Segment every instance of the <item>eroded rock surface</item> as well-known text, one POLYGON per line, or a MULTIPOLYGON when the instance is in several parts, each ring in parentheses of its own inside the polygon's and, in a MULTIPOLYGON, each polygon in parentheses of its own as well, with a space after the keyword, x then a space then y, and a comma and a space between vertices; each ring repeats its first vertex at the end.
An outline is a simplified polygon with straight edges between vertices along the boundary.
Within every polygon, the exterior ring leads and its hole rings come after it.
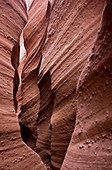
POLYGON ((37 129, 37 122, 39 107, 40 101, 40 97, 38 85, 37 83, 38 79, 38 75, 42 57, 42 50, 44 43, 46 39, 48 23, 49 19, 50 11, 50 5, 51 4, 46 1, 34 1, 31 8, 28 13, 28 22, 25 28, 23 33, 25 46, 26 50, 26 56, 24 61, 23 62, 23 68, 21 81, 22 81, 21 85, 22 97, 22 101, 21 112, 20 114, 22 126, 20 127, 25 126, 22 128, 26 128, 26 136, 30 131, 31 136, 27 138, 27 144, 35 150, 36 150, 37 129), (29 141, 32 137, 33 141, 29 141))
POLYGON ((89 169, 94 170, 98 169, 101 170, 103 169, 108 170, 112 170, 112 113, 111 115, 112 107, 112 91, 111 87, 112 81, 112 61, 111 63, 112 55, 112 17, 111 13, 112 5, 112 1, 107 0, 105 6, 101 24, 95 43, 86 66, 80 76, 79 80, 77 87, 77 113, 75 130, 74 131, 62 168, 62 170, 68 170, 71 166, 70 170, 81 169, 89 169))
POLYGON ((1 160, 2 169, 22 169, 31 170, 35 169, 64 170, 94 170, 99 169, 112 170, 111 162, 112 158, 111 149, 112 151, 112 135, 111 96, 112 57, 112 17, 111 13, 112 5, 112 0, 79 0, 48 0, 35 1, 28 0, 28 19, 26 25, 26 6, 23 0, 15 1, 12 5, 11 1, 0 1, 1 14, 0 23, 1 21, 0 37, 1 45, 0 49, 1 57, 0 67, 1 71, 1 80, 0 89, 1 99, 0 106, 1 108, 0 121, 1 160), (19 38, 22 31, 26 50, 26 53, 20 65, 19 64, 19 38), (21 140, 15 112, 14 109, 19 112, 19 120, 21 132, 21 136, 26 145, 21 140), (19 66, 19 75, 21 75, 21 81, 19 87, 18 66, 19 66), (8 16, 10 10, 11 16, 8 16))
POLYGON ((16 115, 15 110, 17 106, 16 98, 16 94, 19 82, 18 76, 17 69, 19 62, 19 38, 22 31, 25 25, 27 20, 26 9, 25 1, 23 0, 13 0, 15 1, 7 0, 1 0, 0 3, 0 169, 3 170, 26 170, 31 169, 35 170, 40 169, 44 170, 46 169, 43 164, 39 156, 24 144, 21 138, 19 126, 16 115))
MULTIPOLYGON (((50 71, 51 77, 51 88, 54 94, 54 106, 52 115, 51 120, 51 125, 52 129, 51 134, 51 162, 54 169, 60 169, 66 153, 67 148, 69 144, 73 130, 74 130, 76 111, 76 85, 81 72, 86 64, 96 38, 97 32, 99 28, 104 6, 104 2, 103 0, 99 2, 95 1, 75 1, 73 0, 69 1, 66 0, 62 1, 55 1, 53 5, 48 31, 48 35, 45 46, 43 50, 43 55, 42 62, 40 70, 39 79, 43 77, 47 71, 50 71)), ((72 163, 68 168, 66 169, 70 169, 72 167, 72 163)))

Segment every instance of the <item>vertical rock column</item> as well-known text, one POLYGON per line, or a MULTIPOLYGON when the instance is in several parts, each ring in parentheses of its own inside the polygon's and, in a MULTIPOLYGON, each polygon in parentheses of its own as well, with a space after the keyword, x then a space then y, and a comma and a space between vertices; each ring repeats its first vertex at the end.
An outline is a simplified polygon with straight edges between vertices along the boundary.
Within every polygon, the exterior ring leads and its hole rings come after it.
POLYGON ((1 170, 8 170, 6 169, 15 170, 21 170, 36 169, 34 170, 40 169, 44 170, 45 168, 40 159, 38 155, 37 155, 22 142, 20 135, 20 131, 16 116, 15 110, 14 107, 14 93, 16 94, 17 89, 16 88, 17 86, 14 87, 16 81, 14 80, 15 69, 17 73, 18 60, 19 52, 19 46, 18 44, 20 35, 25 25, 27 20, 26 9, 26 5, 24 0, 13 0, 15 1, 9 0, 0 0, 0 166, 1 170))
MULTIPOLYGON (((21 120, 22 126, 26 127, 30 132, 31 136, 28 136, 26 143, 35 150, 36 145, 37 131, 37 123, 38 113, 40 105, 40 94, 37 82, 38 80, 38 75, 42 57, 42 49, 44 45, 46 39, 48 23, 50 15, 50 4, 47 0, 39 1, 34 0, 30 9, 28 13, 28 22, 23 32, 24 40, 26 51, 26 56, 24 62, 24 64, 22 74, 22 97, 21 116, 21 120), (31 142, 31 138, 35 139, 31 142), (33 145, 32 147, 32 143, 33 141, 33 145)), ((27 136, 27 132, 26 130, 26 134, 27 136)))
POLYGON ((49 70, 42 78, 42 80, 40 80, 39 84, 38 84, 40 92, 40 108, 38 113, 37 126, 37 144, 36 142, 37 147, 37 151, 41 157, 46 166, 49 170, 52 169, 51 160, 51 136, 52 132, 51 119, 53 113, 54 99, 55 99, 54 96, 53 91, 51 89, 51 76, 49 70))

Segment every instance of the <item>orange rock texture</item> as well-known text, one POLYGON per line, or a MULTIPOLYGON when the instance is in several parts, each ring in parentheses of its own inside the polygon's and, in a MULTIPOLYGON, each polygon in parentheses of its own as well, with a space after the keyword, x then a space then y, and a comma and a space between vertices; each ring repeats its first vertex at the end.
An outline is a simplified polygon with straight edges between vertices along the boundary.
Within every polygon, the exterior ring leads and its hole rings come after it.
POLYGON ((111 110, 112 92, 111 88, 112 80, 112 17, 111 13, 112 9, 112 0, 60 0, 30 0, 27 2, 28 6, 28 13, 26 9, 26 5, 24 0, 15 0, 13 4, 10 0, 5 1, 1 0, 0 5, 1 10, 0 25, 1 46, 0 50, 1 56, 0 62, 1 74, 0 89, 1 99, 0 103, 1 109, 0 135, 1 145, 1 160, 0 164, 3 169, 38 170, 97 170, 112 170, 112 119, 111 110), (26 54, 19 65, 19 38, 22 30, 26 54), (18 124, 15 111, 18 111, 19 125, 18 124), (21 76, 21 81, 19 85, 19 76, 21 76), (19 131, 21 131, 21 139, 19 131), (19 66, 19 75, 18 73, 19 66))

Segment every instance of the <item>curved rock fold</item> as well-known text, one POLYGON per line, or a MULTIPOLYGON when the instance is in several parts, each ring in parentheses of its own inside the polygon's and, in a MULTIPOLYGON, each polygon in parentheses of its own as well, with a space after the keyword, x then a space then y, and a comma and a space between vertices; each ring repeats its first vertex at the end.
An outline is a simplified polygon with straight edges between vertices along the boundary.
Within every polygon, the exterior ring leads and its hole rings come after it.
POLYGON ((112 9, 112 0, 68 0, 27 0, 27 4, 25 0, 10 0, 1 0, 0 3, 0 77, 0 162, 0 168, 6 170, 61 170, 111 170, 112 168, 112 118, 111 114, 112 108, 112 92, 111 88, 112 80, 112 17, 111 13, 112 9), (20 52, 20 35, 24 40, 24 44, 26 52, 20 62, 19 60, 20 52))

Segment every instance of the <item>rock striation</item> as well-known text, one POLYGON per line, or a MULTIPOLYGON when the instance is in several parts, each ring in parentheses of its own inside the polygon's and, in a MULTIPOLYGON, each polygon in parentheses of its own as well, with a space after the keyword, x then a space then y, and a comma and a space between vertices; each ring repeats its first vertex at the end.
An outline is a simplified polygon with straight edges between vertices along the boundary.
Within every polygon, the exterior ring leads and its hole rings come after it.
POLYGON ((16 115, 15 109, 17 108, 17 104, 16 95, 19 83, 18 71, 19 59, 19 38, 22 31, 27 21, 26 6, 25 1, 23 0, 14 0, 13 2, 9 0, 1 0, 0 3, 0 169, 3 170, 22 170, 22 169, 26 170, 31 169, 35 170, 40 169, 44 170, 46 169, 41 160, 39 156, 24 144, 21 138, 20 134, 20 130, 16 115))
MULTIPOLYGON (((39 79, 42 79, 47 72, 50 71, 51 79, 51 88, 54 94, 54 104, 53 111, 51 119, 51 128, 52 126, 51 135, 51 162, 54 170, 60 169, 66 153, 72 134, 74 130, 75 121, 77 121, 76 114, 77 113, 76 90, 77 83, 80 75, 87 62, 95 41, 100 24, 104 6, 104 0, 99 2, 95 1, 83 1, 85 0, 77 1, 72 0, 70 1, 65 0, 63 1, 55 1, 52 5, 52 9, 48 31, 48 35, 43 52, 43 56, 41 65, 39 73, 39 79)), ((65 169, 75 168, 72 164, 65 169)), ((70 160, 74 162, 74 156, 70 160)), ((44 140, 41 139, 42 144, 44 140)))
POLYGON ((112 61, 111 63, 112 49, 112 17, 111 13, 112 5, 112 0, 74 0, 43 0, 39 1, 35 0, 28 0, 27 5, 28 13, 26 9, 26 4, 24 0, 15 0, 14 2, 7 0, 5 1, 1 0, 0 5, 1 12, 0 25, 0 43, 1 41, 0 52, 1 56, 0 61, 1 76, 0 85, 0 94, 1 98, 0 105, 0 140, 1 144, 0 151, 1 155, 0 160, 1 169, 34 170, 42 170, 46 169, 51 170, 87 170, 89 169, 94 170, 99 169, 112 170, 111 160, 112 161, 112 131, 111 100, 112 96, 111 91, 112 61), (24 39, 24 44, 26 52, 20 63, 19 62, 20 50, 19 39, 21 34, 24 39), (17 120, 16 111, 19 119, 19 126, 17 120))
POLYGON ((111 165, 112 157, 112 116, 111 114, 112 106, 111 102, 112 94, 111 86, 112 82, 112 70, 111 72, 112 64, 111 60, 112 52, 112 17, 111 13, 112 5, 112 0, 106 0, 105 6, 101 22, 100 28, 98 32, 96 41, 95 42, 90 55, 87 63, 79 78, 77 86, 77 113, 75 129, 69 146, 66 155, 62 168, 62 170, 68 170, 71 166, 70 170, 83 169, 89 169, 93 170, 98 169, 103 169, 108 170, 112 169, 112 163, 111 165))
POLYGON ((37 83, 38 79, 38 74, 41 62, 42 54, 42 50, 44 43, 46 39, 48 23, 49 19, 50 11, 50 5, 51 4, 46 1, 42 1, 40 2, 35 0, 29 10, 28 15, 28 21, 25 28, 23 32, 24 42, 26 50, 26 56, 23 62, 23 67, 21 79, 21 89, 22 101, 20 117, 21 121, 21 131, 23 127, 24 128, 26 129, 23 134, 24 135, 23 139, 27 134, 27 138, 28 139, 25 139, 34 150, 36 149, 37 126, 37 122, 40 100, 39 102, 40 97, 38 85, 37 83), (32 141, 29 140, 32 138, 32 141), (28 135, 30 133, 31 136, 28 135))

